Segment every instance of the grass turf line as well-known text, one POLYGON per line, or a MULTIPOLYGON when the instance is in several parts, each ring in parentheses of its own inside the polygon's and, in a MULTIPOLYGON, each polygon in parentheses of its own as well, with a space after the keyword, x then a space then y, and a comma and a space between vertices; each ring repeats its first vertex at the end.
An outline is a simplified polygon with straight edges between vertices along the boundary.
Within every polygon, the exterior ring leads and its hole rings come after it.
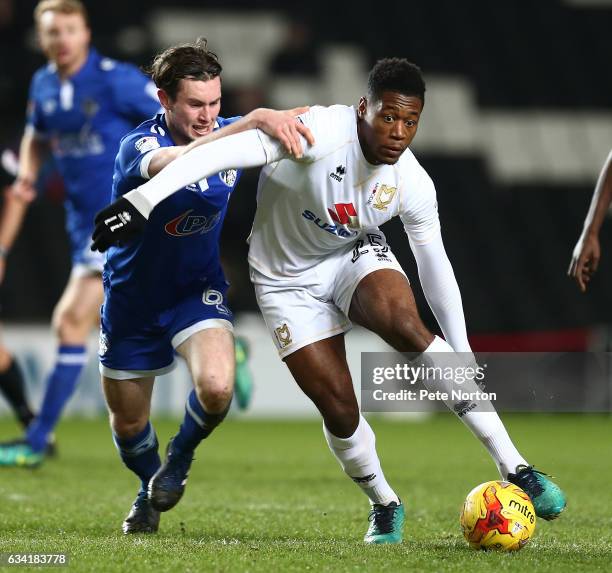
MULTIPOLYGON (((63 420, 58 432, 60 456, 35 471, 0 468, 0 552, 69 552, 70 570, 77 571, 364 571, 550 571, 609 571, 612 560, 612 502, 608 485, 612 469, 612 419, 603 416, 555 415, 508 415, 503 417, 521 452, 538 467, 553 474, 569 496, 569 508, 557 522, 538 521, 533 541, 517 554, 475 552, 466 547, 458 522, 458 511, 465 496, 476 484, 499 477, 485 450, 452 415, 440 415, 420 423, 393 422, 370 416, 386 476, 406 504, 407 519, 404 544, 392 547, 366 547, 361 541, 367 526, 368 503, 364 495, 344 475, 327 449, 318 421, 247 421, 231 418, 197 451, 185 497, 175 509, 162 515, 160 531, 156 536, 123 537, 119 527, 137 492, 137 479, 121 465, 105 421, 63 420)), ((155 423, 162 447, 178 426, 178 421, 160 420, 155 423)), ((10 419, 0 421, 0 439, 12 437, 16 428, 10 419)))

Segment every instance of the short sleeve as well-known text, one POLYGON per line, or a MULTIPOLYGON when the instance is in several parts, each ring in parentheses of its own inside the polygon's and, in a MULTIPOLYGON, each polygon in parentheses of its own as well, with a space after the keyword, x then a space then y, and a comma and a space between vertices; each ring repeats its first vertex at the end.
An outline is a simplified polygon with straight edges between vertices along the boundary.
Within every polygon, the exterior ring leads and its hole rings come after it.
POLYGON ((423 168, 417 162, 417 170, 416 177, 409 177, 404 185, 406 187, 402 191, 403 196, 400 208, 400 217, 412 246, 426 244, 439 234, 440 225, 435 187, 432 180, 423 168))
POLYGON ((157 95, 157 89, 152 81, 133 65, 119 62, 113 72, 113 89, 114 97, 119 113, 138 123, 150 118, 160 111, 160 105, 157 95))
POLYGON ((304 156, 304 160, 313 162, 325 156, 347 142, 352 138, 352 127, 355 121, 353 108, 349 108, 345 106, 335 105, 330 107, 314 106, 306 113, 298 116, 298 120, 309 128, 315 140, 315 145, 307 147, 304 156))
MULTIPOLYGON (((309 128, 315 140, 315 144, 311 146, 302 137, 302 144, 304 151, 303 157, 296 161, 308 163, 314 162, 351 140, 352 136, 351 128, 354 123, 353 108, 338 105, 329 107, 314 106, 306 113, 297 116, 296 121, 299 121, 309 128)), ((289 156, 281 142, 258 130, 260 139, 264 148, 268 164, 289 157, 289 156)))
POLYGON ((152 134, 137 133, 128 135, 121 143, 119 153, 119 164, 124 177, 136 177, 145 179, 149 179, 148 170, 148 166, 154 154, 162 147, 162 143, 156 135, 152 134))

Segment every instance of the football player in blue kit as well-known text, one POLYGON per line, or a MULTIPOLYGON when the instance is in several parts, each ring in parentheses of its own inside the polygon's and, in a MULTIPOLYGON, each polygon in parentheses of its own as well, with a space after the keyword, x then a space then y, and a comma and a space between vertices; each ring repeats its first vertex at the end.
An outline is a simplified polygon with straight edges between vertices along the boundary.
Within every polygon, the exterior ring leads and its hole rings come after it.
MULTIPOLYGON (((222 422, 231 403, 235 369, 232 314, 226 303, 227 284, 220 264, 219 237, 228 202, 241 174, 237 169, 227 169, 182 189, 157 209, 146 232, 135 241, 109 248, 103 276, 105 298, 102 310, 100 341, 100 368, 103 388, 108 405, 113 438, 124 464, 140 478, 141 486, 128 516, 123 523, 123 533, 154 533, 159 527, 160 512, 169 510, 181 499, 196 446, 222 422), (186 400, 185 414, 179 431, 169 443, 163 465, 159 457, 157 436, 149 420, 151 398, 155 377, 173 368, 175 353, 185 358, 195 387, 186 400)), ((194 43, 169 48, 156 57, 150 69, 164 112, 145 122, 122 139, 116 160, 113 182, 113 201, 155 175, 174 159, 200 144, 256 127, 279 140, 290 154, 301 156, 300 134, 312 143, 310 131, 294 118, 308 107, 284 112, 259 109, 242 118, 225 119, 219 116, 221 99, 221 64, 202 39, 194 43)))
POLYGON ((41 464, 48 443, 65 405, 74 392, 80 373, 87 360, 86 341, 99 319, 99 309, 103 299, 101 275, 103 257, 95 256, 89 249, 94 214, 109 202, 114 161, 121 137, 160 109, 154 84, 134 66, 103 57, 90 44, 90 33, 86 9, 79 0, 41 0, 36 7, 34 14, 40 45, 50 63, 35 73, 31 82, 26 127, 21 143, 17 178, 10 191, 17 205, 12 211, 12 234, 2 245, 5 254, 10 248, 29 204, 36 195, 34 187, 41 165, 50 150, 65 185, 66 226, 71 245, 72 273, 53 314, 53 327, 59 341, 55 364, 47 380, 44 398, 39 414, 27 427, 24 439, 0 445, 0 465, 33 467, 41 464))

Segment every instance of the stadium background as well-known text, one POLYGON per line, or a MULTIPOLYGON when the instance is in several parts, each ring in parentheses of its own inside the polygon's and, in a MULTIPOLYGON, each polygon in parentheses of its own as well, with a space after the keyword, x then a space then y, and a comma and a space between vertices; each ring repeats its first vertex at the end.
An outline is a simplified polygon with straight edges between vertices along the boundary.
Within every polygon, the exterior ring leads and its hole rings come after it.
MULTIPOLYGON (((222 116, 240 115, 259 105, 282 107, 306 104, 356 103, 364 88, 368 68, 377 58, 390 55, 406 57, 422 66, 428 84, 425 111, 413 149, 436 183, 446 246, 461 288, 468 327, 475 349, 510 350, 603 350, 609 348, 608 324, 612 323, 609 289, 612 273, 604 248, 611 240, 610 224, 603 228, 604 259, 587 295, 582 295, 565 274, 599 170, 611 146, 612 122, 609 32, 612 27, 612 3, 601 0, 473 1, 467 5, 446 0, 389 1, 375 10, 370 4, 313 1, 287 12, 285 2, 259 1, 256 11, 248 1, 88 1, 95 46, 104 54, 146 66, 154 53, 172 43, 206 36, 224 65, 222 116)), ((49 165, 40 183, 40 197, 33 205, 8 261, 8 272, 1 291, 5 341, 18 352, 36 396, 53 349, 48 327, 51 311, 62 290, 69 271, 68 244, 63 230, 62 185, 49 165)), ((240 331, 251 339, 257 388, 254 413, 315 412, 294 387, 261 326, 247 270, 245 242, 255 210, 256 173, 246 175, 232 201, 223 235, 223 254, 240 331)), ((0 140, 3 146, 16 148, 21 134, 29 78, 44 61, 36 46, 31 14, 35 1, 0 0, 0 140)), ((396 221, 384 228, 396 254, 413 280, 419 306, 429 326, 437 328, 416 281, 416 271, 401 225, 396 221)), ((103 411, 93 359, 71 410, 94 412, 103 411)), ((161 384, 155 402, 180 412, 182 396, 175 386, 161 384)), ((354 332, 351 361, 358 364, 360 351, 383 349, 373 338, 354 332)), ((187 384, 181 370, 173 376, 172 384, 187 384)))

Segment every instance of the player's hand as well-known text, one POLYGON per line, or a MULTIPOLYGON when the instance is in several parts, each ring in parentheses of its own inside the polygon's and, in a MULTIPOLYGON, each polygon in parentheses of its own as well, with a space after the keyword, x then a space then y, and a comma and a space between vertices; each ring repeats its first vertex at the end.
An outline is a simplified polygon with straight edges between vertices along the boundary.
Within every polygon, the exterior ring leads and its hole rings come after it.
POLYGON ((122 197, 96 214, 95 221, 95 227, 92 236, 92 240, 91 251, 105 252, 110 246, 125 242, 132 240, 142 233, 146 225, 147 220, 137 209, 133 204, 124 197, 122 197))
POLYGON ((8 193, 11 197, 29 204, 36 198, 36 190, 33 182, 27 179, 17 178, 8 189, 8 193))
POLYGON ((305 106, 282 111, 270 110, 266 109, 261 111, 261 116, 258 122, 258 127, 268 135, 280 141, 290 155, 300 159, 303 155, 303 149, 300 135, 304 138, 309 145, 314 145, 315 141, 311 131, 300 121, 296 119, 300 114, 304 114, 310 109, 309 106, 305 106))
POLYGON ((576 281, 581 291, 585 292, 593 274, 597 271, 600 258, 600 244, 597 235, 588 234, 585 236, 581 236, 574 249, 568 272, 568 276, 573 277, 576 281))

